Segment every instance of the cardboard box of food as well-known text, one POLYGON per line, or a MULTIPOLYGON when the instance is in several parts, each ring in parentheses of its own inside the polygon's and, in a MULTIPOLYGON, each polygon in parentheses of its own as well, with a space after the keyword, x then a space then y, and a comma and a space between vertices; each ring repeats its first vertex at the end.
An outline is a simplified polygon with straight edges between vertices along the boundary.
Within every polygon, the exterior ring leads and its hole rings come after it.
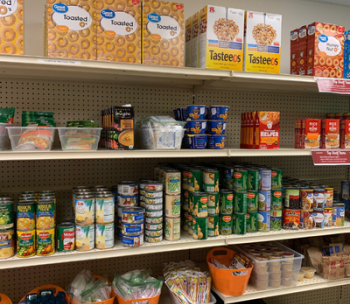
POLYGON ((191 43, 192 35, 192 17, 190 17, 186 20, 185 25, 185 31, 186 29, 185 36, 185 66, 187 67, 191 67, 192 65, 192 47, 191 43))
POLYGON ((257 111, 255 115, 254 126, 254 134, 255 138, 254 149, 279 149, 280 135, 280 112, 257 111))
POLYGON ((290 62, 290 74, 293 75, 298 75, 299 73, 299 56, 298 58, 299 51, 298 46, 299 30, 297 29, 290 32, 290 47, 291 47, 290 51, 291 55, 290 62))
POLYGON ((298 56, 299 62, 298 60, 299 70, 299 75, 307 75, 307 53, 308 41, 307 28, 309 28, 305 25, 299 29, 298 46, 298 56))
POLYGON ((346 31, 344 37, 344 65, 343 78, 346 79, 350 79, 350 31, 346 31))
POLYGON ((340 133, 340 148, 343 149, 350 149, 350 120, 341 120, 340 133))
POLYGON ((199 52, 200 50, 199 39, 200 21, 200 16, 199 11, 192 16, 191 21, 192 19, 191 26, 191 66, 195 68, 199 68, 199 52))
POLYGON ((244 70, 251 72, 280 73, 281 56, 282 24, 282 16, 280 15, 251 11, 247 11, 245 20, 246 30, 245 37, 244 70))
POLYGON ((338 119, 323 119, 322 122, 321 144, 321 148, 324 149, 336 149, 340 147, 340 120, 338 119))
POLYGON ((321 119, 299 119, 295 121, 295 148, 306 149, 319 149, 321 145, 321 119))

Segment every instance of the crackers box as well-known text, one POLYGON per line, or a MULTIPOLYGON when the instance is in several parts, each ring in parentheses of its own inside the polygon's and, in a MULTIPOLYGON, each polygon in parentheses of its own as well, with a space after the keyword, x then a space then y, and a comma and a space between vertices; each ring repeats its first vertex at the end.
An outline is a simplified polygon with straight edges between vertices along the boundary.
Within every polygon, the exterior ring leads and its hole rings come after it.
POLYGON ((255 140, 253 149, 279 149, 280 135, 280 112, 257 111, 255 115, 254 124, 254 134, 255 140))
POLYGON ((203 8, 200 12, 200 37, 199 35, 200 44, 199 67, 204 68, 241 71, 243 70, 243 59, 244 19, 244 10, 208 5, 203 8))
POLYGON ((340 124, 340 148, 343 149, 350 149, 350 120, 341 120, 340 124))
POLYGON ((291 49, 290 51, 291 55, 290 64, 290 74, 293 75, 299 75, 299 51, 298 46, 299 30, 297 29, 290 32, 290 45, 291 49))
POLYGON ((175 2, 167 2, 155 0, 144 0, 142 4, 143 5, 142 18, 142 63, 149 65, 159 65, 183 67, 184 65, 185 49, 184 51, 185 39, 184 4, 175 2))
POLYGON ((103 7, 97 19, 101 28, 95 38, 96 51, 97 60, 104 61, 135 63, 141 63, 141 42, 142 24, 141 1, 137 0, 103 0, 103 7))
POLYGON ((199 66, 199 56, 200 48, 199 41, 200 25, 201 27, 200 20, 200 16, 199 11, 192 16, 191 21, 191 67, 198 68, 199 66))
POLYGON ((308 26, 308 67, 307 74, 311 76, 333 78, 343 78, 344 43, 344 36, 345 28, 341 26, 319 22, 314 22, 308 26))
POLYGON ((46 21, 44 31, 44 37, 45 43, 44 45, 45 55, 49 57, 68 58, 91 60, 96 60, 96 46, 94 42, 101 30, 99 26, 98 20, 92 20, 99 18, 100 9, 104 6, 102 0, 96 0, 92 1, 80 0, 74 1, 74 4, 67 0, 47 0, 46 11, 46 21))
POLYGON ((307 53, 308 41, 307 28, 309 28, 305 25, 299 29, 298 46, 298 55, 299 63, 298 61, 299 69, 299 75, 307 75, 307 53))
POLYGON ((186 29, 185 36, 185 66, 187 67, 191 67, 192 65, 192 47, 191 43, 192 35, 192 17, 190 17, 186 20, 185 25, 185 31, 186 29))
POLYGON ((280 15, 251 11, 247 11, 245 20, 246 28, 245 38, 244 69, 246 71, 252 72, 275 73, 280 73, 281 55, 282 27, 282 15, 280 15))
POLYGON ((323 119, 322 122, 321 144, 321 149, 338 149, 340 146, 340 120, 338 119, 323 119))
POLYGON ((23 15, 23 10, 24 0, 20 0, 14 1, 15 0, 6 1, 2 0, 0 3, 0 32, 1 36, 0 41, 0 54, 9 54, 24 55, 24 38, 23 15))

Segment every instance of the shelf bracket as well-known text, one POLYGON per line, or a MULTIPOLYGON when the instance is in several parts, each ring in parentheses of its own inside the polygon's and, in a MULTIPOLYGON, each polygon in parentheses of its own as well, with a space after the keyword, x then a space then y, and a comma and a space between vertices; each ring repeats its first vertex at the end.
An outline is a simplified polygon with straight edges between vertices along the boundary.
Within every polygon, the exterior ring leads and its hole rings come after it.
POLYGON ((210 80, 204 80, 202 84, 201 85, 197 85, 193 86, 193 92, 195 93, 205 88, 206 89, 207 89, 213 85, 214 83, 222 81, 225 78, 218 78, 220 79, 210 80))

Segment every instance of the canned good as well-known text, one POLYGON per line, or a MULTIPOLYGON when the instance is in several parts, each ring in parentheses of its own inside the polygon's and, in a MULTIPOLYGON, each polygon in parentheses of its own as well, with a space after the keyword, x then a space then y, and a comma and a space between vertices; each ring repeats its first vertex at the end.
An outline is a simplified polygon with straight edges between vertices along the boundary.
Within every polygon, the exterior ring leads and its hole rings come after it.
POLYGON ((214 169, 207 169, 207 168, 202 171, 203 186, 203 190, 206 192, 218 192, 219 190, 219 171, 214 169))
POLYGON ((0 201, 0 229, 6 229, 14 227, 14 205, 13 201, 7 201, 0 201))
POLYGON ((163 231, 162 229, 160 230, 145 230, 145 235, 148 236, 159 236, 163 235, 163 231))
POLYGON ((314 194, 313 209, 324 209, 325 205, 325 189, 314 189, 314 194))
POLYGON ((112 248, 114 245, 114 223, 105 223, 101 224, 96 222, 95 227, 95 248, 101 249, 105 249, 112 248))
POLYGON ((233 218, 233 233, 236 234, 242 235, 246 234, 247 230, 247 221, 246 217, 247 217, 246 213, 234 213, 233 218))
POLYGON ((247 191, 247 185, 248 175, 248 171, 245 169, 240 168, 236 168, 234 171, 233 188, 236 191, 247 191))
POLYGON ((94 222, 95 218, 95 200, 93 195, 88 194, 76 194, 75 197, 75 220, 77 224, 91 224, 94 222))
POLYGON ((335 203, 337 204, 333 204, 333 226, 344 226, 345 216, 345 205, 342 203, 335 203))
POLYGON ((247 186, 248 191, 254 190, 255 191, 259 190, 259 171, 254 169, 248 169, 248 173, 247 186))
POLYGON ((145 241, 149 243, 157 243, 162 241, 163 239, 163 237, 161 236, 145 236, 145 241))
POLYGON ((311 215, 315 223, 315 227, 318 228, 324 228, 324 209, 314 209, 313 213, 311 215))
POLYGON ((143 234, 139 234, 141 235, 129 236, 123 235, 121 236, 122 244, 123 247, 139 247, 143 245, 144 241, 144 236, 143 234))
POLYGON ((144 225, 143 223, 133 224, 122 223, 121 226, 121 230, 122 234, 128 236, 132 236, 139 235, 144 232, 144 225))
POLYGON ((282 210, 282 191, 280 190, 271 190, 271 209, 274 210, 282 210))
POLYGON ((196 239, 207 239, 208 237, 208 217, 195 217, 197 216, 193 217, 193 238, 196 239))
POLYGON ((168 240, 173 241, 180 240, 181 234, 181 223, 180 218, 177 217, 177 218, 166 217, 165 220, 165 239, 168 240))
POLYGON ((201 191, 202 189, 203 180, 202 175, 202 170, 194 168, 189 168, 189 170, 187 173, 187 180, 188 184, 187 188, 188 190, 193 192, 196 191, 201 191))
POLYGON ((144 220, 144 215, 145 211, 143 208, 139 207, 123 207, 121 211, 122 216, 122 222, 125 223, 142 223, 144 220))
POLYGON ((146 209, 145 212, 145 216, 148 217, 159 217, 163 216, 163 210, 150 210, 146 209))
POLYGON ((25 231, 23 231, 17 230, 17 256, 20 257, 30 257, 35 255, 36 254, 35 237, 35 230, 25 231))
POLYGON ((259 211, 270 211, 271 207, 271 191, 259 190, 258 193, 258 203, 259 211))
POLYGON ((271 170, 266 169, 262 168, 260 169, 259 170, 259 190, 271 190, 271 170))
POLYGON ((53 254, 55 251, 55 229, 53 228, 51 229, 37 229, 36 232, 36 254, 40 256, 45 256, 53 254))
POLYGON ((133 181, 123 181, 119 183, 118 184, 117 188, 118 194, 128 196, 133 196, 138 194, 138 183, 133 181))
POLYGON ((142 195, 146 198, 162 198, 163 196, 163 192, 161 191, 154 191, 156 192, 141 190, 140 193, 142 195))
POLYGON ((294 188, 290 187, 285 189, 285 202, 284 204, 285 208, 290 209, 299 209, 300 207, 300 191, 298 188, 294 188))
POLYGON ((333 226, 333 208, 325 208, 324 211, 324 227, 329 227, 333 226))
POLYGON ((163 204, 148 204, 146 202, 144 207, 145 209, 153 211, 154 210, 163 210, 163 204))
POLYGON ((248 213, 246 217, 247 224, 247 232, 249 233, 253 233, 258 231, 258 212, 254 212, 252 213, 248 213))
POLYGON ((0 232, 0 259, 4 259, 12 257, 15 253, 15 251, 14 246, 15 248, 14 240, 15 242, 14 229, 12 228, 9 228, 5 229, 1 229, 0 232))
POLYGON ((313 191, 315 190, 311 189, 304 188, 300 190, 301 194, 301 208, 305 210, 311 209, 313 205, 313 191))
POLYGON ((282 210, 271 210, 270 213, 270 230, 281 230, 282 228, 282 210))
POLYGON ((96 204, 95 221, 98 223, 106 223, 113 222, 115 217, 115 202, 114 197, 112 193, 108 194, 106 194, 100 193, 96 194, 96 204))
MULTIPOLYGON (((36 202, 34 201, 21 201, 17 203, 17 229, 22 231, 35 229, 36 208, 36 202)), ((1 224, 0 227, 2 226, 1 224)))
POLYGON ((144 181, 140 183, 140 189, 147 191, 163 191, 163 186, 162 182, 156 181, 144 181))
POLYGON ((247 213, 247 192, 245 191, 235 191, 234 194, 234 213, 247 213))
POLYGON ((213 214, 215 215, 209 215, 208 218, 208 236, 210 237, 214 237, 219 236, 219 215, 217 214, 213 214))
POLYGON ((333 207, 333 200, 334 194, 333 196, 334 189, 332 188, 325 188, 325 208, 329 208, 333 207))
POLYGON ((70 222, 64 222, 57 225, 57 251, 60 252, 65 252, 74 251, 75 249, 75 224, 70 222))
POLYGON ((219 217, 219 230, 221 235, 228 235, 232 234, 233 223, 233 219, 232 215, 228 214, 220 214, 219 217))
POLYGON ((193 218, 191 214, 188 214, 187 219, 188 228, 188 232, 191 236, 193 233, 193 218))
POLYGON ((183 192, 183 196, 182 194, 183 202, 182 201, 183 208, 184 210, 189 211, 190 209, 190 192, 186 190, 184 191, 183 192))
POLYGON ((284 170, 280 169, 273 168, 271 171, 271 189, 282 189, 283 179, 283 171, 284 170))
POLYGON ((181 192, 181 172, 177 170, 171 169, 167 169, 164 171, 165 189, 165 193, 168 194, 173 195, 182 193, 181 192))
POLYGON ((79 251, 88 251, 94 249, 95 243, 95 233, 94 224, 85 225, 77 224, 76 225, 75 229, 76 241, 76 250, 79 251))
POLYGON ((298 230, 300 225, 300 216, 301 212, 300 209, 284 209, 283 212, 283 228, 289 230, 298 230))
POLYGON ((270 231, 270 211, 259 211, 258 214, 258 231, 260 231, 265 232, 270 231))
POLYGON ((232 214, 233 212, 233 202, 234 196, 232 191, 230 190, 222 189, 220 192, 220 199, 219 203, 220 211, 221 214, 232 214))
POLYGON ((125 207, 129 206, 131 207, 138 206, 138 195, 129 196, 119 195, 117 196, 118 204, 119 206, 123 206, 125 207))
POLYGON ((250 212, 257 212, 258 210, 258 191, 256 190, 249 190, 247 193, 247 211, 250 212))
MULTIPOLYGON (((232 191, 233 189, 233 183, 234 181, 233 176, 234 172, 234 168, 226 167, 223 172, 223 184, 225 188, 232 191)), ((220 176, 219 178, 221 178, 220 176)))
POLYGON ((51 200, 41 200, 37 202, 36 207, 36 228, 39 229, 50 229, 55 228, 55 205, 53 201, 51 200))
POLYGON ((341 199, 348 200, 349 200, 350 185, 350 181, 343 180, 342 182, 341 180, 341 199))
POLYGON ((145 219, 145 223, 148 224, 162 224, 163 222, 163 217, 161 216, 159 217, 146 217, 145 219))
POLYGON ((165 198, 165 215, 168 217, 180 217, 181 211, 181 195, 166 195, 165 198))
POLYGON ((313 209, 309 209, 305 210, 301 210, 300 221, 300 225, 298 226, 302 229, 312 229, 315 227, 315 223, 313 217, 312 218, 313 209))
POLYGON ((181 176, 182 180, 181 185, 183 190, 188 190, 188 176, 189 170, 192 168, 188 167, 182 167, 181 170, 181 176))
POLYGON ((148 230, 158 230, 163 229, 163 223, 155 224, 146 223, 145 228, 148 230))
POLYGON ((207 217, 208 215, 208 194, 204 192, 192 192, 194 193, 190 193, 190 209, 195 217, 207 217))
POLYGON ((210 215, 219 214, 219 192, 208 192, 208 214, 210 215))

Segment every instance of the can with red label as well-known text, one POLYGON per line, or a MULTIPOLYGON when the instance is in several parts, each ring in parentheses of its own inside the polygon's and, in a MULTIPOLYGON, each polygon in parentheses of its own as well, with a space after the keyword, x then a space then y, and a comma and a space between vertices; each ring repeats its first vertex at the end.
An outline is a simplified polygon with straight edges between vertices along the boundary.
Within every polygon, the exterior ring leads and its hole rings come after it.
POLYGON ((65 222, 58 225, 57 226, 57 248, 58 252, 65 252, 74 251, 75 249, 75 224, 70 222, 65 222))
POLYGON ((305 210, 301 210, 300 223, 299 227, 301 228, 299 229, 312 229, 315 227, 315 223, 312 217, 311 216, 313 212, 313 209, 307 209, 305 210))
POLYGON ((334 190, 333 188, 325 188, 325 208, 332 208, 333 206, 333 200, 334 194, 333 196, 334 190))
POLYGON ((324 227, 329 227, 333 226, 333 208, 325 208, 324 211, 324 227))
POLYGON ((271 193, 271 210, 282 210, 282 191, 280 190, 272 190, 271 193))
POLYGON ((284 209, 283 212, 283 228, 289 230, 298 230, 300 225, 300 218, 301 210, 299 209, 284 209))
POLYGON ((321 189, 317 188, 319 189, 314 189, 314 196, 313 205, 313 209, 324 209, 325 205, 325 189, 321 189))

